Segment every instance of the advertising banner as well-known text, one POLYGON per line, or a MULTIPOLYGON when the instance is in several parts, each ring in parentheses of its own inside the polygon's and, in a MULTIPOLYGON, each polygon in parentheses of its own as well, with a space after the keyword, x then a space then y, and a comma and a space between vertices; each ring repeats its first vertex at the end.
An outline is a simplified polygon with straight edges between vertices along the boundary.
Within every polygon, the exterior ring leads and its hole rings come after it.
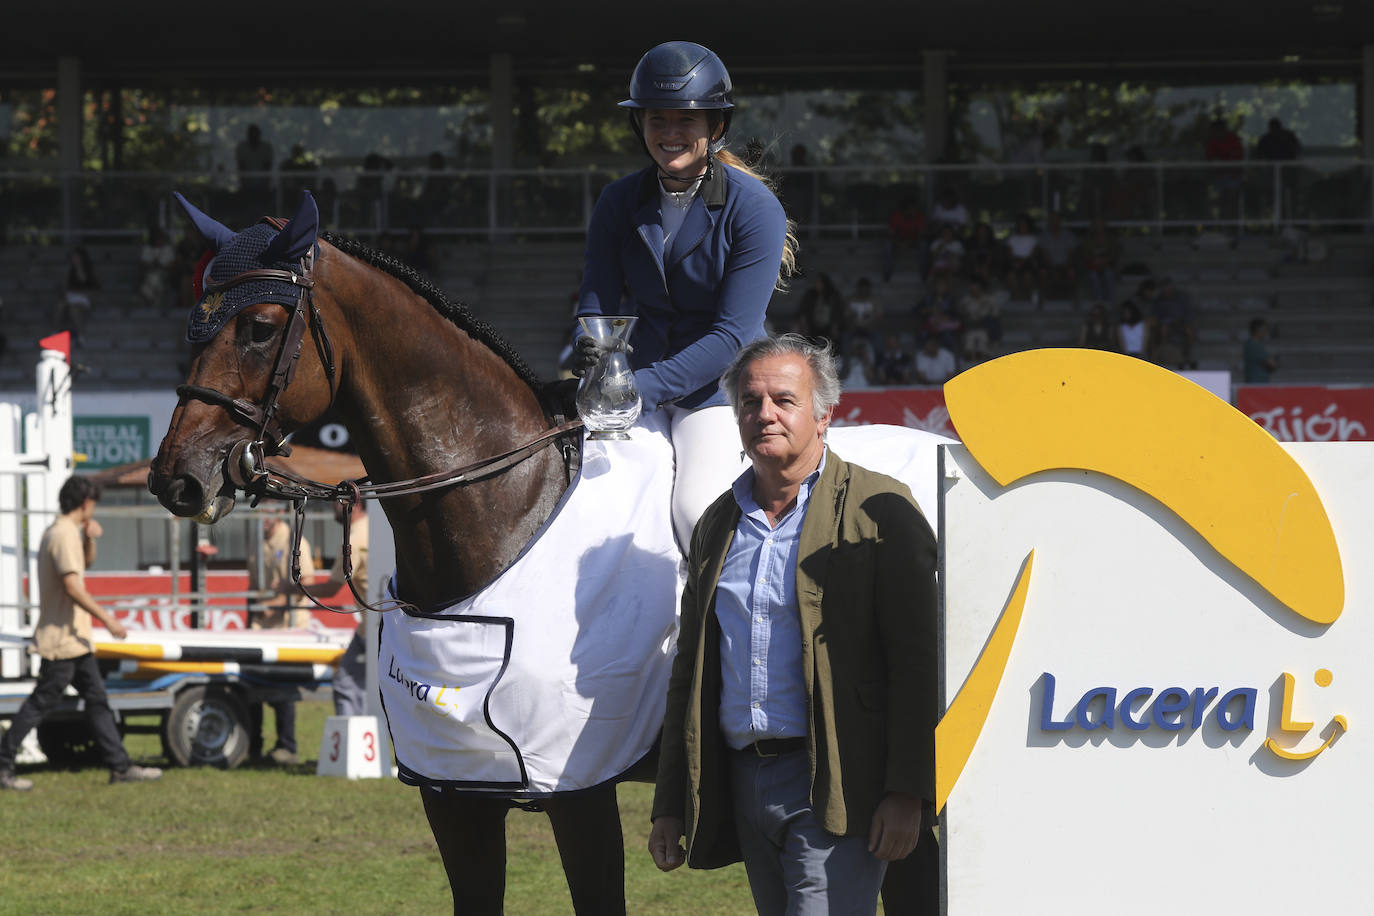
MULTIPOLYGON (((200 614, 200 629, 215 631, 236 631, 249 629, 247 606, 251 585, 247 571, 209 571, 204 574, 204 591, 209 595, 204 607, 194 610, 186 595, 192 590, 189 571, 177 574, 177 594, 173 594, 173 573, 150 572, 92 572, 85 575, 85 584, 92 596, 124 625, 133 630, 180 631, 193 629, 193 612, 200 614)), ((327 629, 354 629, 358 618, 352 613, 326 611, 310 605, 309 609, 315 626, 327 629)), ((341 587, 337 594, 320 600, 328 607, 351 606, 354 602, 348 587, 341 587)), ((97 621, 92 622, 98 628, 102 625, 97 621)))
POLYGON ((1288 442, 1365 441, 1374 438, 1374 387, 1241 385, 1236 387, 1235 402, 1237 408, 1266 429, 1280 441, 1288 442))
POLYGON ((79 466, 81 470, 98 470, 146 460, 152 456, 149 418, 145 416, 75 416, 73 420, 74 452, 85 457, 79 466))
POLYGON ((845 391, 833 415, 832 426, 887 424, 923 430, 952 438, 957 438, 950 421, 942 389, 937 387, 924 388, 892 388, 845 391))
POLYGON ((1367 896, 1365 832, 1374 815, 1374 796, 1366 788, 1374 762, 1374 671, 1366 661, 1374 638, 1374 572, 1363 559, 1374 550, 1374 444, 1278 443, 1238 410, 1157 367, 1109 354, 1040 351, 996 360, 950 383, 945 393, 963 442, 943 450, 941 527, 946 709, 937 730, 937 805, 941 805, 947 913, 1348 912, 1367 896))

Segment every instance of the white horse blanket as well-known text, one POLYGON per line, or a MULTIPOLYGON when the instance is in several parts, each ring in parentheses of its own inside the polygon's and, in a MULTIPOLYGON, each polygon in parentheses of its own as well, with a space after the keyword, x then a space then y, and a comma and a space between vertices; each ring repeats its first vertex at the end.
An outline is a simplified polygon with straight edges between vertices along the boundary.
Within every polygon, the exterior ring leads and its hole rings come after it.
MULTIPOLYGON (((662 413, 641 418, 628 440, 584 441, 582 469, 549 520, 513 565, 485 590, 434 616, 385 614, 379 642, 378 673, 383 701, 402 781, 524 798, 588 788, 619 777, 654 747, 661 726, 674 647, 684 567, 674 539, 670 513, 674 458, 662 413)), ((831 428, 829 445, 842 457, 905 482, 933 526, 936 518, 938 444, 952 441, 923 431, 887 426, 831 428)))

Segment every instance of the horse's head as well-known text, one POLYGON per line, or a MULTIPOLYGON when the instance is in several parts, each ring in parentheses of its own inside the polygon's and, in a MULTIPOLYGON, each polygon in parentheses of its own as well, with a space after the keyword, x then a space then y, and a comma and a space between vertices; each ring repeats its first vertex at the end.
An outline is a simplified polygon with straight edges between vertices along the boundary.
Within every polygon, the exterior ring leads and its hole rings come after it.
POLYGON ((264 456, 281 452, 284 435, 324 413, 331 401, 335 383, 332 350, 312 294, 319 216, 313 199, 307 191, 295 216, 283 226, 266 221, 236 233, 197 210, 178 193, 177 198, 210 249, 195 274, 197 300, 188 320, 187 340, 193 345, 187 383, 178 388, 179 402, 150 471, 148 488, 173 514, 212 523, 233 509, 236 490, 260 475, 264 456), (308 337, 314 346, 301 346, 308 337))

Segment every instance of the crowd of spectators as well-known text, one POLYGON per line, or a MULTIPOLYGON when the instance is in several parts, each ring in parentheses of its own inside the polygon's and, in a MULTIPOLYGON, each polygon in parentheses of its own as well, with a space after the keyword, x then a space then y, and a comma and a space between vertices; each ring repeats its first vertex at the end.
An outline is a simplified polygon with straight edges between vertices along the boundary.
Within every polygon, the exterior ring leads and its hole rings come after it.
POLYGON ((1169 276, 1153 274, 1146 264, 1123 264, 1119 234, 1099 217, 1082 232, 1069 227, 1060 213, 1050 213, 1041 228, 1029 213, 1021 213, 1003 234, 962 204, 956 189, 947 186, 926 215, 911 196, 902 198, 892 211, 880 259, 883 284, 876 290, 869 276, 858 277, 851 292, 843 291, 829 271, 808 272, 796 311, 783 329, 830 341, 841 359, 847 388, 941 384, 957 372, 1002 353, 1003 314, 1009 302, 1022 303, 1029 315, 1052 309, 1083 314, 1073 345, 1134 355, 1173 369, 1197 369, 1194 307, 1191 296, 1169 276), (914 287, 918 290, 913 302, 890 301, 895 291, 914 287), (916 275, 916 284, 892 284, 897 270, 916 275))

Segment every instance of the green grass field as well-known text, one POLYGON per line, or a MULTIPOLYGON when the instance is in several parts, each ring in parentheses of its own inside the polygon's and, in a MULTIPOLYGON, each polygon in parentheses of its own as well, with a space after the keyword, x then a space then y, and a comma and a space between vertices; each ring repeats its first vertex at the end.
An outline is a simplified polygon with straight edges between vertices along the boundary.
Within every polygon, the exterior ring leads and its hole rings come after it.
MULTIPOLYGON (((158 783, 108 786, 104 768, 64 771, 41 767, 19 768, 36 783, 31 793, 0 792, 0 914, 349 913, 439 914, 452 912, 447 881, 416 790, 391 779, 350 781, 314 776, 327 702, 312 700, 299 704, 298 735, 304 763, 295 768, 170 769, 158 783)), ((646 852, 651 786, 632 782, 618 790, 625 835, 628 912, 635 914, 746 914, 753 911, 742 865, 708 872, 681 869, 665 876, 654 868, 646 852)), ((546 816, 515 811, 508 818, 507 914, 571 914, 571 904, 546 816)), ((137 762, 166 766, 157 737, 129 734, 125 744, 137 762)))

